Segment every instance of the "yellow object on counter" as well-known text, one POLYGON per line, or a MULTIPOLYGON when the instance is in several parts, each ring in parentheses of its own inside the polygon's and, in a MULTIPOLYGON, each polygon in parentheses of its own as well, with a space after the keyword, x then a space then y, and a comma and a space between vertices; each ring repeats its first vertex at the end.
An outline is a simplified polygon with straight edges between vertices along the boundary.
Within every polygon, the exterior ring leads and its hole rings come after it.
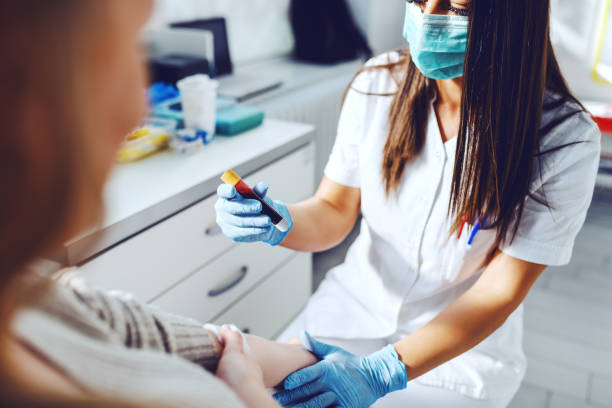
POLYGON ((118 152, 117 158, 120 163, 127 163, 136 161, 149 156, 168 147, 170 136, 166 129, 146 126, 135 130, 126 137, 126 141, 118 152))

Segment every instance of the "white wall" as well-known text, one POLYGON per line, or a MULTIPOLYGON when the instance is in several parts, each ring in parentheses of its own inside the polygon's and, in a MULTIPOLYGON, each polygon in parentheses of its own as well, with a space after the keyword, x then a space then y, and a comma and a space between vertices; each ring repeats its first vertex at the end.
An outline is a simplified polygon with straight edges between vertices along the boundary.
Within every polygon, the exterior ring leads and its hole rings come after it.
MULTIPOLYGON (((354 16, 362 30, 366 34, 375 54, 407 45, 402 35, 405 12, 405 0, 348 0, 353 10, 354 16)), ((584 100, 591 100, 612 101, 612 86, 604 85, 594 82, 592 77, 594 46, 598 34, 596 29, 600 22, 590 21, 594 18, 601 17, 601 13, 597 12, 597 8, 603 9, 603 0, 587 0, 593 17, 589 17, 586 43, 584 45, 586 57, 577 57, 574 52, 569 50, 570 44, 557 41, 555 46, 562 70, 572 89, 578 97, 584 100)), ((553 0, 553 14, 575 13, 573 7, 580 9, 586 5, 574 0, 553 0)), ((607 51, 612 54, 612 49, 607 51)), ((612 21, 608 24, 612 26, 612 21)))
POLYGON ((366 35, 374 53, 377 54, 402 47, 406 45, 403 35, 403 30, 406 2, 405 0, 347 0, 352 9, 355 18, 362 31, 366 35))
POLYGON ((588 100, 593 101, 612 102, 612 86, 600 84, 595 82, 592 77, 592 64, 577 58, 561 46, 557 46, 556 51, 562 71, 571 89, 578 98, 584 101, 588 100))
MULTIPOLYGON (((231 53, 234 62, 238 64, 268 57, 287 54, 293 49, 294 41, 288 17, 289 0, 155 0, 155 8, 149 26, 154 27, 161 26, 172 22, 221 16, 227 18, 231 53)), ((375 54, 377 54, 403 46, 405 42, 402 35, 405 5, 405 0, 348 0, 356 21, 366 36, 375 54)))
POLYGON ((603 21, 605 4, 604 0, 583 0, 579 2, 574 0, 552 0, 552 24, 551 28, 553 41, 562 71, 572 91, 582 100, 590 100, 612 102, 612 86, 597 83, 593 80, 592 73, 595 63, 596 47, 601 31, 603 21))
POLYGON ((200 18, 225 17, 227 21, 231 54, 233 60, 237 65, 254 60, 289 53, 293 48, 294 41, 288 18, 288 12, 289 0, 155 0, 155 8, 149 26, 154 27, 161 26, 173 22, 191 20, 200 18))

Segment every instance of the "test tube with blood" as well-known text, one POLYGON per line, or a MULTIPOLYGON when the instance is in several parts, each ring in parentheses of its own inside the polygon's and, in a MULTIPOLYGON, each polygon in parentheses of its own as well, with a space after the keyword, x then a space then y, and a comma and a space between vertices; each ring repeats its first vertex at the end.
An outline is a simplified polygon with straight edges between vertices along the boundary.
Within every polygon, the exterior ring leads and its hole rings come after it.
POLYGON ((250 187, 233 171, 229 169, 222 175, 221 180, 228 184, 233 185, 238 193, 244 198, 256 200, 260 202, 262 206, 262 213, 269 216, 276 228, 285 233, 290 227, 290 223, 285 219, 250 187))

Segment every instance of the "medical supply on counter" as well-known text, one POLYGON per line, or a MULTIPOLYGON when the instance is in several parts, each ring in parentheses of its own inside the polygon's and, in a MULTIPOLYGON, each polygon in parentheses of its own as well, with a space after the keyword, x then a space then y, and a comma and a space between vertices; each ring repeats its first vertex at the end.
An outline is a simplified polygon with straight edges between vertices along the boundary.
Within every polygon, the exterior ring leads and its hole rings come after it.
POLYGON ((404 36, 408 42, 412 60, 424 76, 433 79, 440 80, 457 78, 463 75, 464 63, 467 46, 469 20, 467 16, 423 14, 419 6, 410 1, 405 4, 407 9, 404 30, 404 36))
MULTIPOLYGON (((169 118, 177 121, 179 129, 185 127, 184 122, 184 117, 180 95, 175 98, 168 99, 153 106, 150 111, 150 114, 156 117, 169 118)), ((236 105, 238 103, 233 99, 220 96, 217 97, 216 106, 217 112, 236 105)))
POLYGON ((150 114, 156 117, 167 118, 171 119, 176 120, 178 124, 178 128, 184 128, 184 117, 180 95, 176 97, 164 101, 153 106, 150 111, 150 114))
POLYGON ((216 105, 218 82, 210 79, 207 75, 200 74, 185 78, 177 82, 177 86, 180 91, 181 97, 181 103, 184 116, 184 124, 186 128, 199 130, 203 130, 210 134, 214 134, 216 126, 216 105))
POLYGON ((214 139, 214 135, 210 134, 203 130, 185 129, 180 129, 170 138, 170 145, 173 149, 181 154, 190 154, 200 150, 214 139))
POLYGON ((144 126, 136 129, 126 137, 126 140, 117 154, 117 160, 121 163, 127 163, 136 161, 149 156, 168 147, 168 143, 172 134, 168 129, 163 127, 148 126, 144 126))
POLYGON ((286 232, 291 228, 291 223, 275 210, 265 199, 261 197, 248 186, 235 172, 229 169, 221 176, 221 180, 230 185, 235 187, 236 191, 244 198, 258 201, 262 205, 261 213, 267 215, 276 228, 282 232, 286 232))
POLYGON ((173 134, 178 128, 178 123, 175 119, 165 118, 154 117, 150 116, 152 117, 147 117, 144 121, 143 125, 158 128, 162 128, 168 131, 168 133, 173 134))
POLYGON ((263 123, 264 116, 264 112, 256 108, 247 106, 236 105, 219 111, 218 110, 216 124, 216 131, 218 135, 232 136, 250 130, 259 126, 263 123))
POLYGON ((289 406, 307 400, 312 403, 319 402, 316 406, 339 406, 351 408, 370 407, 377 400, 392 392, 407 388, 407 373, 405 364, 401 361, 395 347, 391 344, 368 356, 359 356, 351 353, 339 347, 320 342, 314 338, 307 332, 303 332, 302 337, 303 346, 322 361, 300 370, 288 376, 283 383, 285 390, 275 393, 274 397, 282 406, 289 406))
POLYGON ((156 82, 149 87, 148 94, 149 98, 149 102, 151 106, 155 106, 165 101, 172 99, 179 98, 180 96, 178 89, 173 84, 162 82, 156 82))

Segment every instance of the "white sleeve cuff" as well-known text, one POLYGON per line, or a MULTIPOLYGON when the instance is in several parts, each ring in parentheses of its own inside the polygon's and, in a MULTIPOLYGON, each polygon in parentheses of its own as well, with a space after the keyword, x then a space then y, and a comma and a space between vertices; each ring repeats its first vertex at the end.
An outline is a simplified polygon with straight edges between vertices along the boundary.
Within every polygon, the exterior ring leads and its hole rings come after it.
POLYGON ((354 159, 351 160, 346 158, 346 154, 335 151, 330 156, 330 158, 325 168, 324 173, 326 177, 339 184, 350 187, 357 188, 361 188, 360 177, 359 163, 354 159))
POLYGON ((551 266, 563 266, 568 264, 572 258, 573 245, 557 246, 541 242, 532 241, 517 236, 511 244, 501 248, 502 252, 517 259, 536 264, 551 266))

